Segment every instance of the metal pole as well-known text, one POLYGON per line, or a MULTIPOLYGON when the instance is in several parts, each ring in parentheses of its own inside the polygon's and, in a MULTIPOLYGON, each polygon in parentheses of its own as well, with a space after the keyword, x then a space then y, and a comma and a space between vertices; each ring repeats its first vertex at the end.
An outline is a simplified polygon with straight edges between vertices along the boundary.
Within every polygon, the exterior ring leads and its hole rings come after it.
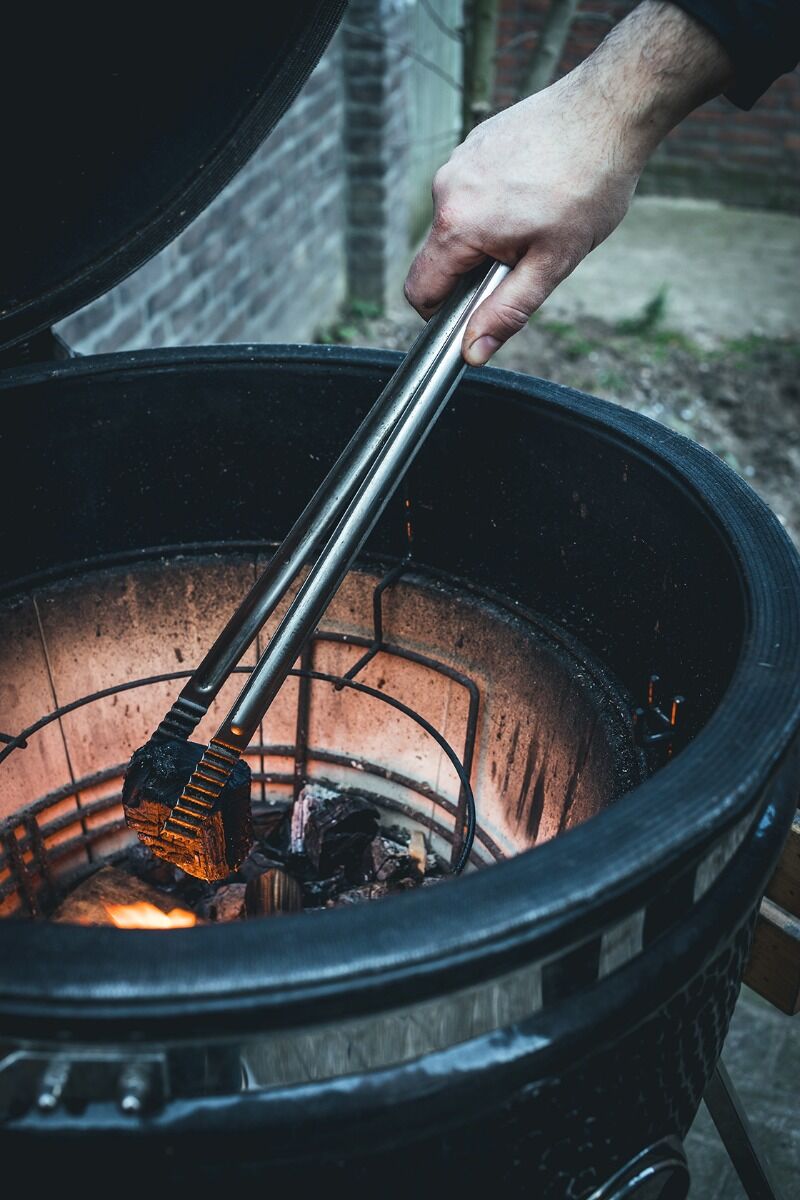
POLYGON ((720 1059, 705 1091, 704 1099, 710 1115, 749 1200, 781 1200, 781 1194, 772 1179, 766 1161, 756 1145, 751 1128, 740 1099, 724 1065, 720 1059))

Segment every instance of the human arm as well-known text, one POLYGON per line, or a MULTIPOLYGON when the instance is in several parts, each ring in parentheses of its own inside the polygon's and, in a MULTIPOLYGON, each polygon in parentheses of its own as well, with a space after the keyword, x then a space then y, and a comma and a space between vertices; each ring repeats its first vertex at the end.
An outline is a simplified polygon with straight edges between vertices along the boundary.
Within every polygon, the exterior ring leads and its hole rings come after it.
POLYGON ((515 268, 487 301, 476 310, 462 343, 466 360, 474 365, 482 365, 509 336, 518 331, 578 262, 610 234, 625 214, 643 166, 666 133, 694 108, 731 85, 735 73, 731 59, 717 35, 678 5, 661 0, 645 0, 614 30, 588 59, 557 83, 481 124, 455 152, 434 179, 434 221, 427 239, 413 263, 405 286, 408 299, 425 318, 439 305, 460 275, 490 255, 515 268))

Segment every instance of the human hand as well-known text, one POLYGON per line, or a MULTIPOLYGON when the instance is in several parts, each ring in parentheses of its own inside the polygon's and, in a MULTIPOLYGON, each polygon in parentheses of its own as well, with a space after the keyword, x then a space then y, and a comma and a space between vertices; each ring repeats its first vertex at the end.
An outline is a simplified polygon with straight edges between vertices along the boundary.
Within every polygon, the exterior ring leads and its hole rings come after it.
POLYGON ((426 320, 449 293, 458 277, 489 256, 514 268, 475 312, 464 334, 462 352, 469 365, 483 365, 509 337, 520 330, 553 290, 620 223, 627 210, 644 163, 665 133, 698 103, 722 89, 731 68, 717 39, 675 7, 655 0, 646 0, 587 61, 562 80, 480 124, 437 173, 433 183, 434 221, 425 242, 412 264, 405 285, 406 298, 426 320))

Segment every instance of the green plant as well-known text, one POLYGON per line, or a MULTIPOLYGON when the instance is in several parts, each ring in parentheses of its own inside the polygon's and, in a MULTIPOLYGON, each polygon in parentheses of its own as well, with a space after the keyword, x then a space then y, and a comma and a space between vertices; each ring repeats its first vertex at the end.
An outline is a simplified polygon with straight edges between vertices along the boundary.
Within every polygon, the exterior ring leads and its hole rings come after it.
POLYGON ((618 395, 623 394, 627 388, 627 382, 625 376, 619 371, 610 368, 600 371, 597 377, 597 384, 603 391, 618 395))
POLYGON ((540 328, 548 333, 562 346, 565 357, 570 361, 577 361, 587 356, 601 345, 597 340, 586 336, 577 330, 575 326, 568 322, 556 320, 541 321, 540 328))
POLYGON ((338 321, 318 331, 316 340, 323 344, 349 344, 357 337, 359 332, 358 327, 345 321, 338 321))
POLYGON ((757 359, 765 352, 776 350, 793 357, 800 357, 800 342, 753 333, 740 338, 727 340, 719 349, 714 352, 716 356, 722 357, 736 356, 741 362, 748 362, 757 359))
POLYGON ((668 288, 663 284, 652 298, 645 303, 639 314, 620 320, 615 327, 618 333, 629 336, 647 336, 653 333, 664 317, 666 311, 668 288))
POLYGON ((351 316, 359 320, 368 320, 377 318, 383 315, 383 310, 380 304, 376 302, 363 299, 352 298, 347 306, 347 310, 351 316))
POLYGON ((317 330, 316 341, 323 344, 348 344, 357 339, 362 329, 363 323, 381 316, 383 311, 380 305, 371 301, 353 298, 343 305, 339 317, 330 324, 317 330))

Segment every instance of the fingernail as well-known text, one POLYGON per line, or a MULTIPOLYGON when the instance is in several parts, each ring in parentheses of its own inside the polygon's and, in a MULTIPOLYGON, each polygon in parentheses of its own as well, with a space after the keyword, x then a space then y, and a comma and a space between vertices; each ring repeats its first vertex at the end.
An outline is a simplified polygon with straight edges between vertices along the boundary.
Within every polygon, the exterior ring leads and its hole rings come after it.
POLYGON ((487 335, 483 335, 474 340, 468 348, 465 357, 469 365, 476 366, 484 365, 500 346, 501 342, 493 336, 487 335))

